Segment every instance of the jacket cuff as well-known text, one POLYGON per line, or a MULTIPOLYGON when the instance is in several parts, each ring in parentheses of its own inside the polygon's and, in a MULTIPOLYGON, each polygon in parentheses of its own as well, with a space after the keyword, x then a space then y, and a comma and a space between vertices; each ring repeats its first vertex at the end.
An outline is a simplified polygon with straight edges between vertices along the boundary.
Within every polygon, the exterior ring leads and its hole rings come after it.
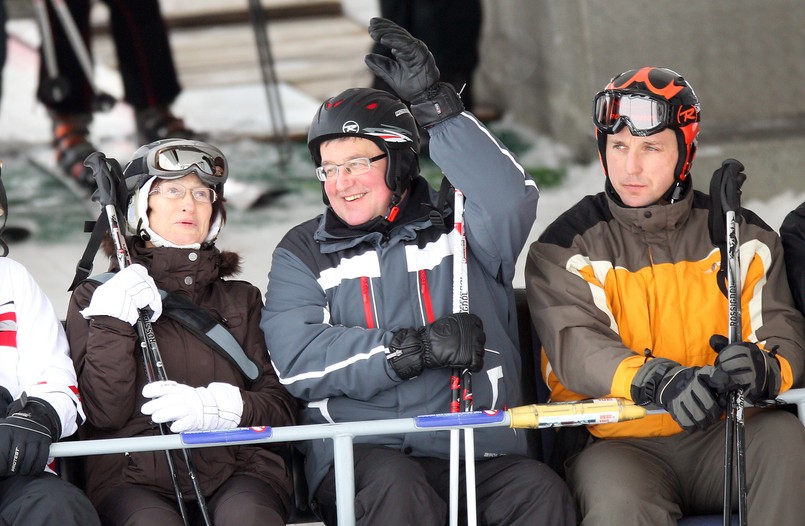
POLYGON ((794 384, 794 375, 791 366, 786 358, 779 354, 775 354, 780 366, 781 380, 780 393, 784 392, 792 388, 794 384))
POLYGON ((637 354, 635 354, 624 359, 618 366, 613 377, 610 392, 612 396, 631 400, 631 387, 635 376, 640 368, 645 362, 645 357, 637 354))

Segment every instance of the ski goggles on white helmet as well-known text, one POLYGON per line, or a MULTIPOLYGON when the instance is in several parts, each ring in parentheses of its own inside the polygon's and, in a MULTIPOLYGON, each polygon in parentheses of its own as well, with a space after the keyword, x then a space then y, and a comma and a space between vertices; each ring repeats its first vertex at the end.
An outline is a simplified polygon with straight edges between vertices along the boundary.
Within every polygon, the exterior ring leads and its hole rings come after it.
POLYGON ((136 177, 141 181, 143 176, 157 177, 161 179, 176 179, 194 173, 206 184, 213 186, 223 185, 228 177, 228 164, 222 152, 217 148, 204 142, 184 139, 164 139, 142 146, 133 156, 131 161, 124 171, 125 178, 136 177))
POLYGON ((195 172, 204 183, 212 185, 223 184, 228 176, 228 169, 226 160, 221 151, 213 146, 199 141, 177 140, 168 140, 165 144, 159 145, 149 151, 146 160, 147 171, 149 175, 156 176, 163 179, 175 179, 195 172))
POLYGON ((653 97, 643 93, 639 94, 616 90, 603 90, 596 94, 593 105, 593 121, 598 130, 607 134, 616 134, 626 125, 635 136, 647 136, 652 135, 670 127, 677 128, 699 121, 699 112, 692 106, 671 104, 668 100, 658 97, 653 97))

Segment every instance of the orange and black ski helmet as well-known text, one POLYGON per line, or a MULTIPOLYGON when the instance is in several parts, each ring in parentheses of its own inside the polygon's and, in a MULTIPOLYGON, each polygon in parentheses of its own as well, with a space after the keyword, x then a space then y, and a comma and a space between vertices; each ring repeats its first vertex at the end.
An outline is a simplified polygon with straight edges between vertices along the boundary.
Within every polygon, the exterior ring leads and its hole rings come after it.
POLYGON ((605 152, 607 135, 617 133, 624 127, 628 127, 634 136, 648 136, 666 129, 673 129, 676 133, 679 150, 679 160, 675 170, 676 181, 684 181, 688 176, 696 150, 696 139, 699 132, 700 114, 700 104, 692 87, 681 75, 667 68, 649 66, 624 72, 614 77, 603 90, 595 95, 593 103, 593 121, 595 125, 600 159, 608 176, 605 152))

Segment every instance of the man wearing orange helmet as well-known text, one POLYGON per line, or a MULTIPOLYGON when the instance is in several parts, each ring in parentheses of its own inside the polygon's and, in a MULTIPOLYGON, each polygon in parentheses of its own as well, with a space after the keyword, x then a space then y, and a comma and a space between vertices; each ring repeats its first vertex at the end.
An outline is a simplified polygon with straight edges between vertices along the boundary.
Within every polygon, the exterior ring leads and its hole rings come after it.
MULTIPOLYGON (((554 402, 612 396, 664 411, 633 422, 588 426, 592 439, 565 465, 568 482, 578 502, 583 525, 616 524, 674 525, 682 515, 713 514, 722 511, 724 460, 724 391, 743 386, 748 402, 759 403, 803 382, 805 325, 788 292, 780 239, 764 222, 745 209, 739 231, 743 286, 740 299, 743 309, 741 341, 727 346, 728 300, 720 289, 721 254, 709 236, 710 197, 692 188, 690 168, 695 153, 700 117, 699 101, 687 80, 667 68, 646 67, 621 73, 594 97, 593 118, 605 178, 605 192, 586 197, 550 225, 530 249, 526 269, 526 281, 533 320, 543 345, 543 372, 554 402)), ((805 430, 793 415, 783 411, 748 409, 745 426, 749 524, 801 524, 805 511, 801 490, 805 477, 805 430)))

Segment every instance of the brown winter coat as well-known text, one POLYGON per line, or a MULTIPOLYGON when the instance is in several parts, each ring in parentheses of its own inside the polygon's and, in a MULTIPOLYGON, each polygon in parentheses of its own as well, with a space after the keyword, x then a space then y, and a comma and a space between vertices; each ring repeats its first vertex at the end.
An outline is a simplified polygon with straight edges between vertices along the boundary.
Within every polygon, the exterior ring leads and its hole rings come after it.
MULTIPOLYGON (((221 279, 238 271, 239 258, 236 254, 207 249, 146 248, 141 240, 129 240, 132 260, 146 267, 160 289, 167 291, 182 291, 198 305, 202 306, 229 330, 247 354, 262 370, 262 376, 251 384, 232 363, 199 340, 180 324, 163 316, 152 324, 168 378, 195 387, 206 386, 213 382, 224 382, 240 387, 244 405, 240 426, 286 426, 294 424, 296 410, 295 401, 280 384, 271 365, 259 324, 262 304, 261 291, 247 282, 221 279)), ((80 430, 81 439, 114 438, 156 435, 160 432, 140 410, 145 400, 141 394, 146 378, 135 327, 113 317, 101 316, 86 321, 80 313, 89 303, 97 282, 84 281, 73 292, 67 315, 67 332, 88 421, 80 430)), ((193 449, 192 458, 204 495, 208 496, 233 474, 249 474, 267 482, 286 498, 286 509, 290 506, 291 482, 278 447, 262 447, 252 445, 193 449)), ((141 484, 173 500, 174 496, 164 451, 85 457, 86 492, 96 506, 109 489, 124 483, 141 484)), ((174 455, 184 494, 192 497, 193 491, 181 455, 174 455)))

